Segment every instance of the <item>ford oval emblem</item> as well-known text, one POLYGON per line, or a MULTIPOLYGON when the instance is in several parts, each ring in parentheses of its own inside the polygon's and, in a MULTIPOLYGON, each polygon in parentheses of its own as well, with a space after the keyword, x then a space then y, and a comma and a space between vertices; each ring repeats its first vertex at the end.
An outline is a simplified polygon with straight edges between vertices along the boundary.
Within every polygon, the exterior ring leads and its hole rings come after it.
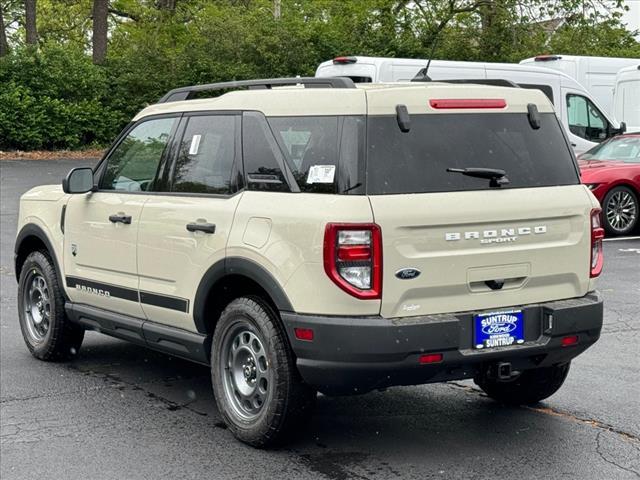
POLYGON ((421 272, 419 270, 412 268, 405 268, 396 272, 395 276, 400 279, 404 280, 413 279, 419 276, 421 272))

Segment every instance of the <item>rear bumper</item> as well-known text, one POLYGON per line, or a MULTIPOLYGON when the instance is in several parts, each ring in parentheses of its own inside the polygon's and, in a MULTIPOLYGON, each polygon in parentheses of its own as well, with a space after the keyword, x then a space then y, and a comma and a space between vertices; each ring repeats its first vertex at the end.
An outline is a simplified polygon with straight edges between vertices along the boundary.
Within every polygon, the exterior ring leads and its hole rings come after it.
POLYGON ((524 310, 525 330, 525 344, 482 350, 473 350, 473 312, 466 312, 394 319, 386 319, 379 317, 326 317, 280 312, 297 359, 297 367, 304 380, 322 392, 329 394, 353 394, 396 385, 411 385, 469 378, 499 362, 510 362, 515 371, 567 362, 583 352, 599 339, 603 318, 603 302, 598 292, 592 292, 584 297, 515 307, 524 310), (439 363, 420 365, 420 355, 440 352, 444 358, 439 363), (314 331, 313 341, 296 340, 294 328, 308 328, 314 331), (566 347, 561 346, 562 337, 577 334, 579 343, 566 347))

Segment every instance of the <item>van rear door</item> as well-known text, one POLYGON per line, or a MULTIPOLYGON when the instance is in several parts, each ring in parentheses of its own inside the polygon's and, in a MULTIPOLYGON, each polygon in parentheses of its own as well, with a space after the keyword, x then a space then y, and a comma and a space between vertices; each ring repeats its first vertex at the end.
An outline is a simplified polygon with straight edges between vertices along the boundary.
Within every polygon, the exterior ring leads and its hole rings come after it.
MULTIPOLYGON (((495 110, 442 110, 437 113, 411 113, 411 130, 405 134, 399 130, 395 115, 370 115, 368 121, 367 189, 376 223, 381 227, 383 246, 383 279, 381 315, 389 318, 452 312, 486 310, 586 295, 589 286, 591 201, 587 190, 580 184, 576 166, 558 121, 549 107, 540 116, 540 129, 531 128, 526 112, 507 107, 507 111, 495 110), (498 187, 492 185, 489 179, 463 175, 446 169, 473 167, 505 170, 509 183, 498 187)), ((484 99, 506 89, 487 89, 484 99)), ((383 109, 371 100, 368 105, 378 113, 383 109)), ((533 98, 544 99, 540 93, 533 98)))

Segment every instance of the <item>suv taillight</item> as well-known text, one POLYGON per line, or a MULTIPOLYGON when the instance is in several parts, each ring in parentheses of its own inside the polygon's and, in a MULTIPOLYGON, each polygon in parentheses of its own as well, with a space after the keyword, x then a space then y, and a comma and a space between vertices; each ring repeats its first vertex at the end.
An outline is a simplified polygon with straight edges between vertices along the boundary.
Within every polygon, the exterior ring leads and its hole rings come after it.
POLYGON ((601 208, 596 208, 591 210, 591 253, 590 276, 591 278, 599 276, 602 270, 604 258, 603 257, 603 246, 604 230, 601 223, 601 208))
POLYGON ((380 226, 373 224, 356 224, 330 223, 326 225, 324 241, 324 265, 325 271, 331 280, 343 290, 353 296, 360 299, 380 299, 382 288, 382 242, 380 226))

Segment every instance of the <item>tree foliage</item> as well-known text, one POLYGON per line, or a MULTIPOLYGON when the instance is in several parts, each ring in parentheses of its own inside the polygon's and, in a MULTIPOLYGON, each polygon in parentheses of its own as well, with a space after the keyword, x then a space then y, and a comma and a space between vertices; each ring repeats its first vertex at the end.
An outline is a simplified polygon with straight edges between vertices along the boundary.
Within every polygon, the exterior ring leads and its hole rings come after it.
POLYGON ((554 53, 640 57, 640 43, 621 25, 620 15, 625 7, 622 0, 605 9, 604 0, 193 0, 112 0, 108 2, 108 48, 92 63, 94 0, 37 0, 37 46, 27 45, 23 0, 0 0, 8 47, 0 61, 0 149, 75 148, 89 144, 106 145, 140 108, 153 102, 171 88, 189 84, 262 77, 312 75, 320 62, 342 54, 427 58, 433 49, 435 59, 515 62, 535 54, 554 53))

